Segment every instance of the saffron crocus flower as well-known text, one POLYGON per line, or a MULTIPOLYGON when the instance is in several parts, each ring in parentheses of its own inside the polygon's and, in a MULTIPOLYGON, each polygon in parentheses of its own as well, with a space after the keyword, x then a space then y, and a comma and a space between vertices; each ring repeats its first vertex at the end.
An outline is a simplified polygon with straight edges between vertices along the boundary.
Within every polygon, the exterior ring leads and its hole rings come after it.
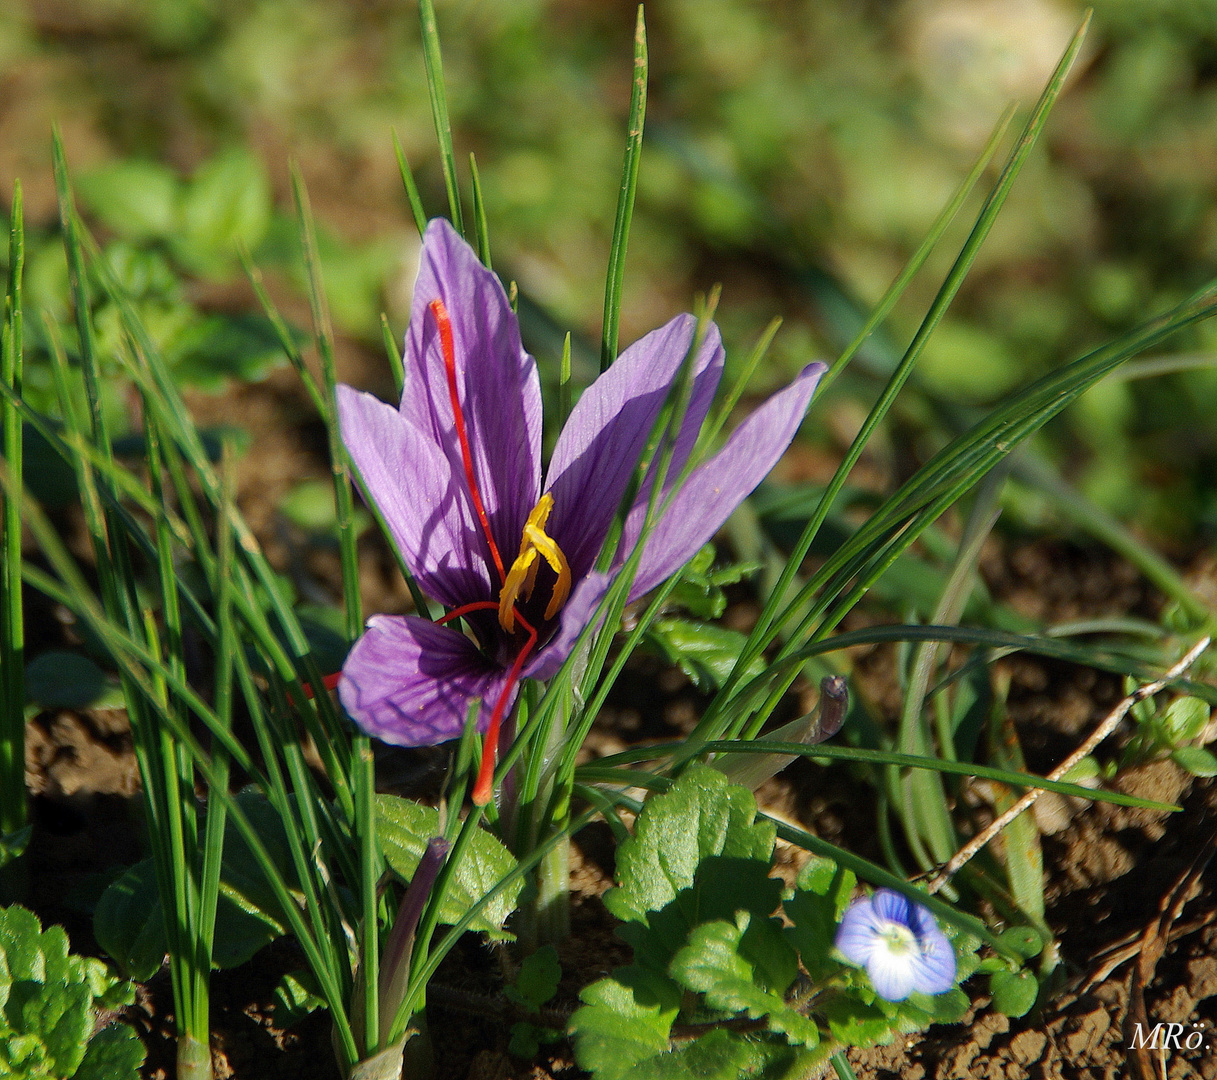
POLYGON ((871 897, 856 901, 843 916, 835 941, 836 946, 849 961, 865 968, 877 994, 888 1001, 902 1001, 913 991, 929 994, 943 993, 954 985, 957 963, 953 948, 928 909, 889 889, 880 889, 871 897))
MULTIPOLYGON (((639 541, 649 488, 645 483, 625 523, 614 566, 602 574, 593 567, 671 386, 694 342, 696 319, 682 315, 629 347, 579 398, 555 446, 543 484, 541 461, 541 396, 535 361, 522 348, 517 321, 498 279, 442 218, 427 227, 405 348, 403 395, 397 409, 350 387, 337 388, 342 439, 420 589, 449 610, 437 623, 416 617, 373 616, 344 665, 338 693, 346 710, 367 733, 403 747, 433 744, 460 736, 472 699, 482 699, 479 729, 488 732, 484 763, 492 761, 500 724, 523 678, 547 679, 555 674, 596 612, 614 574, 639 541), (469 635, 444 623, 463 616, 469 635)), ((825 366, 816 362, 748 417, 717 454, 693 470, 647 538, 629 596, 637 598, 677 570, 706 542, 775 463, 794 435, 825 366)), ((667 476, 676 477, 686 462, 714 397, 725 354, 712 323, 692 364, 690 398, 667 476)), ((474 797, 488 799, 484 775, 474 797)))

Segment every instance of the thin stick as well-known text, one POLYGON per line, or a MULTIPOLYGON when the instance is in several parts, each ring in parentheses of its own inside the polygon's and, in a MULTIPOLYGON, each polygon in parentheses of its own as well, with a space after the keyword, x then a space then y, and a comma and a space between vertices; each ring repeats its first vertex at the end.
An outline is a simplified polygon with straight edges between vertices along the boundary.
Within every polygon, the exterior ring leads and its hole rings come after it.
MULTIPOLYGON (((1156 694, 1190 667, 1209 646, 1212 638, 1205 636, 1158 680, 1142 686, 1119 702, 1084 742, 1047 776, 1051 780, 1059 780, 1109 736, 1132 708, 1141 701, 1156 694)), ((1026 791, 1025 795, 956 853, 928 885, 927 890, 931 895, 940 890, 953 875, 1017 817, 1034 804, 1043 792, 1040 787, 1026 791)))

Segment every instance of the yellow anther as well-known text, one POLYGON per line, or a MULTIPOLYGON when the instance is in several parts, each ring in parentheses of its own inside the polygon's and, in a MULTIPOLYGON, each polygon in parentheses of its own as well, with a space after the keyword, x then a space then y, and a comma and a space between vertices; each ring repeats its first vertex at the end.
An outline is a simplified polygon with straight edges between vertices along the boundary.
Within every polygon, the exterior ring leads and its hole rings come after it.
POLYGON ((518 598, 528 599, 531 595, 539 565, 538 557, 543 558, 558 576, 545 612, 545 619, 552 619, 565 603, 571 588, 571 573, 565 557, 558 545, 545 533, 544 528, 553 506, 552 495, 543 494, 524 524, 519 554, 506 575, 500 595, 499 622, 510 633, 514 628, 514 604, 518 598))

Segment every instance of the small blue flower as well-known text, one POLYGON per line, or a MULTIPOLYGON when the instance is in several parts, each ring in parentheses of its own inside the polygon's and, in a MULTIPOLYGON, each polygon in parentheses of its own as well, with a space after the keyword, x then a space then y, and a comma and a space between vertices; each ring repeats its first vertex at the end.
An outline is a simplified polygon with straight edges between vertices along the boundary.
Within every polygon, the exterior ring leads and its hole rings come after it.
POLYGON ((952 946, 929 911, 893 890, 880 889, 871 897, 856 901, 844 914, 836 936, 835 945, 849 961, 865 968, 877 994, 888 1001, 903 1001, 913 990, 932 995, 944 992, 955 984, 956 960, 952 946))

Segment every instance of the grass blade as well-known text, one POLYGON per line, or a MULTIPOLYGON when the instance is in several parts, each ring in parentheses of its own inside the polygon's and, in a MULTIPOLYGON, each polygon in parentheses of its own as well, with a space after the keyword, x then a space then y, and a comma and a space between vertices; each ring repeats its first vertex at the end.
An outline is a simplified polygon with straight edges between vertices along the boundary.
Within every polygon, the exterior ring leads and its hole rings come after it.
POLYGON ((452 222, 458 233, 465 234, 457 180, 451 127, 445 91, 440 44, 433 0, 419 0, 420 17, 425 67, 430 99, 452 222))
POLYGON ((400 173, 415 224, 420 238, 426 230, 427 216, 423 207, 413 175, 406 158, 396 131, 394 129, 393 134, 394 146, 400 173))
POLYGON ((0 354, 0 380, 15 397, 6 396, 0 411, 3 436, 3 454, 13 475, 18 479, 18 488, 0 497, 0 591, 3 595, 3 607, 0 611, 0 676, 3 680, 3 700, 0 704, 0 840, 11 838, 26 826, 28 814, 24 774, 25 768, 24 670, 25 650, 21 576, 22 564, 22 511, 20 482, 23 472, 22 420, 14 399, 21 395, 23 372, 23 319, 24 221, 21 183, 15 182, 12 200, 8 279, 0 354))
POLYGON ((381 319, 382 340, 394 384, 395 394, 395 399, 399 401, 402 395, 404 383, 404 367, 402 351, 390 326, 387 315, 382 312, 381 319))
MULTIPOLYGON (((792 604, 783 609, 783 603, 790 593, 799 568, 858 460, 867 446, 871 433, 886 414, 912 368, 912 362, 907 354, 852 443, 774 585, 743 654, 723 689, 728 695, 733 682, 773 639, 785 619, 775 623, 782 611, 789 612, 792 604)), ((971 169, 937 218, 920 246, 891 285, 854 339, 823 377, 817 392, 822 393, 849 363, 872 333, 885 319, 935 248, 958 211, 984 172, 996 151, 1013 116, 1009 109, 1001 118, 971 169)))
POLYGON ((336 510, 337 526, 342 570, 345 623, 348 641, 352 642, 361 634, 363 625, 359 584, 358 557, 350 474, 346 450, 342 442, 337 421, 336 380, 332 327, 328 312, 316 239, 316 232, 306 189, 298 167, 292 165, 292 188, 298 219, 309 287, 310 304, 321 363, 325 409, 322 414, 326 427, 336 510))
POLYGON ((627 247, 636 194, 646 110, 648 64, 646 32, 643 7, 639 5, 635 30, 633 78, 622 181, 619 193, 606 279, 600 370, 605 371, 617 357, 620 313, 627 247))
POLYGON ((492 269, 488 228, 486 218, 484 200, 475 155, 470 153, 470 163, 476 243, 479 259, 487 268, 492 269))

